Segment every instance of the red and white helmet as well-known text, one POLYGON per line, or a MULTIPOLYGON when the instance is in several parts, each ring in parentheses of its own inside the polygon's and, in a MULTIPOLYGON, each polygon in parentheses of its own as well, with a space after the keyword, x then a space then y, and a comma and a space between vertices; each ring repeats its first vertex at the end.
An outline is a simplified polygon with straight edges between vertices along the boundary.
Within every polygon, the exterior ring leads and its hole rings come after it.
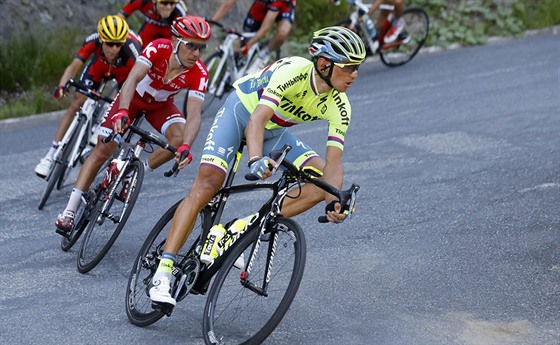
POLYGON ((172 34, 180 38, 195 38, 204 40, 208 40, 211 36, 211 27, 204 18, 197 16, 189 15, 176 18, 173 23, 171 28, 172 34))

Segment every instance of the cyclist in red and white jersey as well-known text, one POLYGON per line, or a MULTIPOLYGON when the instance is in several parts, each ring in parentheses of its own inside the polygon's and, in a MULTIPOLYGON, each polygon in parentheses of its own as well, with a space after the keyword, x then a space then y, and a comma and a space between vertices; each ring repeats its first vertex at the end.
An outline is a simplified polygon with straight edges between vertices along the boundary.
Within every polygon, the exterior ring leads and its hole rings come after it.
MULTIPOLYGON (((321 179, 338 188, 342 188, 343 174, 342 158, 346 133, 351 119, 351 105, 345 93, 358 76, 358 69, 366 55, 364 43, 358 35, 349 29, 337 26, 322 29, 314 33, 309 52, 312 57, 311 61, 301 57, 289 57, 280 59, 257 73, 247 75, 234 83, 234 89, 216 115, 205 144, 197 176, 188 194, 179 205, 174 215, 158 268, 153 278, 149 293, 151 301, 167 310, 177 303, 169 291, 173 268, 178 250, 182 247, 193 228, 198 214, 220 189, 224 181, 235 150, 242 140, 246 139, 250 173, 255 177, 263 179, 272 176, 268 165, 277 166, 276 162, 264 155, 289 143, 292 147, 286 158, 299 168, 310 166, 322 172, 321 179), (324 119, 328 124, 328 132, 326 140, 326 158, 322 158, 310 147, 290 132, 289 127, 299 124, 324 119)), ((300 189, 292 190, 282 203, 281 214, 288 218, 303 213, 320 202, 325 201, 327 219, 334 223, 340 223, 348 216, 341 212, 341 206, 336 197, 325 192, 312 184, 305 184, 300 189)))
POLYGON ((138 32, 142 40, 143 46, 146 47, 152 40, 159 38, 171 38, 171 26, 175 18, 187 15, 187 6, 183 1, 177 0, 130 0, 121 10, 117 15, 126 19, 136 11, 140 11, 145 17, 144 21, 138 32))
MULTIPOLYGON (((141 51, 141 45, 139 37, 134 34, 123 19, 117 16, 105 16, 98 22, 97 31, 87 36, 82 46, 71 63, 65 70, 54 92, 54 97, 60 101, 64 96, 64 85, 86 64, 81 73, 80 81, 92 89, 97 89, 103 80, 115 78, 119 86, 123 84, 141 51)), ((79 91, 74 93, 72 102, 61 118, 51 147, 46 155, 35 168, 35 172, 39 177, 44 178, 49 175, 53 165, 53 156, 72 121, 75 114, 83 104, 87 98, 84 94, 79 91)))
MULTIPOLYGON (((243 25, 244 32, 255 32, 255 36, 248 40, 247 44, 242 48, 241 53, 245 55, 251 46, 258 43, 261 39, 265 37, 276 22, 276 31, 266 47, 261 50, 256 60, 249 68, 247 72, 252 73, 265 67, 270 58, 270 53, 279 49, 289 36, 295 19, 295 14, 296 0, 255 0, 248 12, 243 25)), ((234 5, 236 0, 225 0, 215 13, 211 20, 219 21, 225 16, 234 5)))
MULTIPOLYGON (((74 223, 74 215, 79 206, 82 195, 89 188, 102 164, 113 154, 117 147, 116 141, 105 144, 101 140, 113 131, 123 134, 129 124, 141 110, 146 113, 145 117, 152 127, 165 136, 169 144, 177 148, 178 156, 186 150, 186 157, 181 163, 181 169, 192 160, 190 147, 198 134, 201 124, 201 113, 208 76, 208 72, 200 57, 211 34, 210 25, 201 17, 187 15, 176 19, 172 26, 172 39, 155 39, 145 48, 135 64, 116 99, 109 109, 99 130, 98 143, 82 167, 67 205, 63 213, 58 216, 56 223, 57 233, 64 235, 72 230, 74 223), (174 104, 174 95, 184 89, 189 89, 187 107, 189 121, 174 104)), ((172 154, 159 147, 143 162, 147 174, 173 158, 172 154)), ((129 187, 125 184, 120 194, 127 193, 129 187)))

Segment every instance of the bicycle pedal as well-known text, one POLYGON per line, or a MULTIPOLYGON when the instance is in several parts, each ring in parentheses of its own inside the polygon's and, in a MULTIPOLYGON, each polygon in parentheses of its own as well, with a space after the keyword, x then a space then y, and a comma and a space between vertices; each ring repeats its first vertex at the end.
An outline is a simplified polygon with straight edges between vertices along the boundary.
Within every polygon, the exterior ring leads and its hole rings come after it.
POLYGON ((172 313, 174 309, 174 306, 166 303, 161 303, 152 301, 152 309, 153 309, 164 314, 169 317, 172 313))
POLYGON ((66 232, 60 229, 56 228, 55 231, 58 234, 69 240, 70 238, 71 232, 66 232))

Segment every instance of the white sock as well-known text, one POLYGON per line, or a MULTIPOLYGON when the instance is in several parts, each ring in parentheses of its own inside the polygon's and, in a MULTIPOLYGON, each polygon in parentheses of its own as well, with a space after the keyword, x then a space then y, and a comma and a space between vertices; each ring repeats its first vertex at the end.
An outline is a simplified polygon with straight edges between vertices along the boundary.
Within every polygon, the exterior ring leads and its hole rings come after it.
POLYGON ((146 159, 145 161, 144 159, 143 166, 144 164, 145 175, 147 175, 154 171, 155 170, 151 168, 148 163, 148 159, 146 159))
POLYGON ((59 145, 59 143, 55 141, 53 141, 51 146, 46 156, 46 158, 52 158, 54 155, 59 145))
POLYGON ((75 213, 79 206, 80 206, 81 200, 83 193, 82 191, 76 188, 73 188, 72 192, 69 199, 65 212, 70 211, 75 213))

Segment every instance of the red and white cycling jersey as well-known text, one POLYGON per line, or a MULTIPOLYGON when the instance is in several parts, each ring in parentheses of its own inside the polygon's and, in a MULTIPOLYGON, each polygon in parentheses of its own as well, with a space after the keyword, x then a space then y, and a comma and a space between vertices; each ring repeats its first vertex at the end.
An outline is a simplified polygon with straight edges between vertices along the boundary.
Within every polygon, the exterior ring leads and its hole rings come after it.
POLYGON ((141 54, 137 61, 148 65, 150 68, 146 76, 138 84, 136 91, 145 101, 150 102, 153 100, 159 102, 163 102, 172 97, 183 89, 189 89, 189 96, 197 97, 203 100, 208 80, 208 72, 203 62, 199 59, 192 68, 184 70, 169 81, 164 79, 167 72, 169 60, 173 52, 173 48, 170 40, 162 38, 155 40, 148 44, 141 54))

